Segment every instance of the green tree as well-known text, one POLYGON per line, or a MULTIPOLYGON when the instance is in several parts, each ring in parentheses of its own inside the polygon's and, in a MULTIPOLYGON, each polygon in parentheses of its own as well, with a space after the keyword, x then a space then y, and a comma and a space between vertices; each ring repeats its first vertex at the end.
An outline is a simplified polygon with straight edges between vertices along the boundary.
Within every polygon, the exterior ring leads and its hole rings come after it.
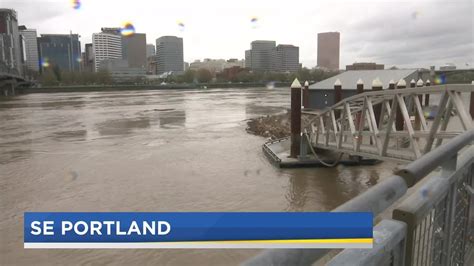
POLYGON ((57 80, 60 82, 62 81, 61 72, 61 70, 58 65, 53 65, 52 68, 52 70, 57 80))
POLYGON ((196 74, 196 77, 199 83, 207 83, 213 79, 212 74, 209 70, 201 68, 201 69, 198 70, 196 74))
POLYGON ((45 86, 51 86, 58 85, 58 81, 55 74, 54 73, 51 69, 47 68, 45 68, 39 79, 40 83, 45 86))
POLYGON ((193 83, 196 76, 196 72, 193 70, 189 69, 187 70, 186 70, 182 76, 184 82, 189 83, 193 83))
POLYGON ((102 84, 111 84, 112 82, 112 80, 109 72, 105 70, 98 70, 100 71, 96 72, 96 79, 97 83, 102 84))
POLYGON ((304 68, 300 69, 297 73, 297 76, 299 80, 303 82, 309 80, 307 81, 311 80, 311 74, 310 70, 306 68, 304 68))

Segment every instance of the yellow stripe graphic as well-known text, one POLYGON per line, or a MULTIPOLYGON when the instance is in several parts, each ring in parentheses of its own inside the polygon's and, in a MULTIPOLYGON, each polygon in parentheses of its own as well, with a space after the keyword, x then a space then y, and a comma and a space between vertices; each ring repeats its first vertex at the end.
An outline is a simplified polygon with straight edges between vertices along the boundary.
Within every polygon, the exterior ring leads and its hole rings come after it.
POLYGON ((299 239, 277 240, 229 240, 207 241, 180 241, 158 242, 153 243, 270 243, 268 244, 275 243, 289 244, 306 243, 320 243, 343 244, 347 243, 364 244, 373 244, 373 238, 352 238, 350 239, 299 239))

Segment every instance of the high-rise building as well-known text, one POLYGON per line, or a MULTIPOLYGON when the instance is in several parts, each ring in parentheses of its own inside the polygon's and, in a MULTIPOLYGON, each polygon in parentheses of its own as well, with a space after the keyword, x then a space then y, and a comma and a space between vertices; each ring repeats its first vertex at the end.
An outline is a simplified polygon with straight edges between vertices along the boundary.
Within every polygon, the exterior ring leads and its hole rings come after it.
POLYGON ((39 66, 42 72, 46 61, 51 66, 59 67, 63 71, 68 71, 70 72, 81 71, 81 45, 79 39, 79 35, 70 33, 71 34, 42 34, 41 37, 37 38, 38 43, 39 59, 43 64, 39 66))
POLYGON ((324 33, 318 33, 317 61, 317 67, 324 68, 330 70, 339 70, 340 50, 340 32, 326 32, 324 33))
POLYGON ((122 58, 127 60, 129 67, 134 68, 141 68, 146 69, 146 63, 147 65, 146 56, 146 34, 142 33, 136 33, 129 36, 122 36, 122 58))
POLYGON ((156 40, 157 69, 157 74, 161 74, 166 72, 181 73, 184 71, 183 44, 183 39, 175 36, 162 36, 156 40))
POLYGON ((146 47, 146 56, 147 58, 151 56, 155 55, 155 45, 153 44, 147 44, 146 47))
POLYGON ((274 67, 274 71, 281 72, 296 72, 300 69, 299 56, 299 47, 292 45, 285 45, 281 44, 276 47, 276 57, 274 67))
POLYGON ((117 34, 105 32, 99 33, 94 33, 92 37, 92 46, 94 57, 94 71, 99 71, 101 61, 109 59, 122 59, 122 36, 117 34))
POLYGON ((86 45, 85 43, 85 48, 84 50, 82 63, 83 65, 83 71, 90 72, 94 72, 95 68, 94 63, 94 59, 93 44, 91 43, 87 43, 86 45))
POLYGON ((37 33, 35 29, 28 29, 24 26, 20 26, 20 33, 24 40, 25 46, 24 45, 25 55, 25 64, 28 69, 35 71, 39 71, 39 59, 38 50, 37 37, 37 33))
POLYGON ((245 52, 245 62, 247 67, 255 71, 269 71, 273 70, 274 66, 274 62, 276 54, 276 41, 270 41, 258 40, 251 43, 251 49, 245 52))
POLYGON ((121 47, 122 54, 121 58, 124 59, 128 62, 129 67, 136 67, 146 69, 147 65, 147 59, 146 34, 142 33, 135 33, 131 35, 125 36, 121 36, 121 29, 117 27, 103 27, 100 32, 104 33, 120 36, 121 40, 121 47))
POLYGON ((22 57, 19 31, 18 26, 18 20, 16 11, 12 9, 5 9, 1 8, 0 11, 0 67, 5 68, 17 74, 22 75, 23 71, 22 61, 21 57, 22 57))

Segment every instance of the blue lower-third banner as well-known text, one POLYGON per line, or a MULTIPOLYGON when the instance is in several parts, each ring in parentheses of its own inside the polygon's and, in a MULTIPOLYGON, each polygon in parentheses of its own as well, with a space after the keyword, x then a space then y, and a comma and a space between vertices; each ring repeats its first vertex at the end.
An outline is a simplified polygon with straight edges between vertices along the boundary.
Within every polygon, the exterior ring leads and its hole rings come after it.
POLYGON ((372 248, 373 242, 373 213, 361 212, 344 213, 314 212, 297 213, 279 212, 211 212, 144 213, 132 212, 25 212, 24 217, 24 248, 33 248, 64 249, 71 248, 96 248, 100 249, 105 248, 286 248, 372 248))

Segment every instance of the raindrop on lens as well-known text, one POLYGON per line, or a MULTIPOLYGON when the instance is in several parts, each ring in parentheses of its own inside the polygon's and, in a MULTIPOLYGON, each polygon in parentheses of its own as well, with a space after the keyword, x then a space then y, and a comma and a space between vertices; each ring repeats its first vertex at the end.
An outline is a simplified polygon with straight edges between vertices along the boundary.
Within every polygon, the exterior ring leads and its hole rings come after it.
POLYGON ((182 22, 178 22, 177 24, 180 31, 183 32, 185 29, 185 24, 182 22))
POLYGON ((77 10, 80 9, 81 5, 81 4, 80 0, 72 0, 71 3, 72 7, 77 10))
POLYGON ((250 21, 251 23, 252 28, 254 28, 254 29, 258 27, 258 18, 256 17, 252 17, 250 21))
POLYGON ((135 33, 135 29, 132 23, 128 22, 125 22, 127 23, 124 23, 120 30, 121 35, 124 36, 130 36, 134 34, 135 33))

